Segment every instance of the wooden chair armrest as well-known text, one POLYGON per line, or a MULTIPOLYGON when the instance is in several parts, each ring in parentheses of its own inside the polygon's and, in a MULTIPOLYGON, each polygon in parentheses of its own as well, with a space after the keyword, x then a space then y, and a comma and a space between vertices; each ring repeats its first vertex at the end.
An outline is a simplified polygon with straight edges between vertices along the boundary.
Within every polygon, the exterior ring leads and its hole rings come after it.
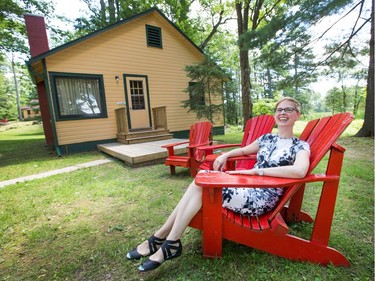
POLYGON ((231 161, 233 162, 237 161, 250 160, 256 160, 256 154, 252 154, 252 155, 243 156, 233 157, 228 158, 227 161, 231 161))
POLYGON ((215 160, 220 154, 210 154, 205 157, 205 161, 210 162, 214 162, 215 160))
POLYGON ((199 150, 200 150, 200 147, 204 146, 204 147, 208 148, 207 149, 211 147, 210 145, 209 147, 210 142, 208 142, 200 144, 192 145, 187 146, 187 148, 195 148, 199 150))
POLYGON ((200 146, 196 148, 200 153, 201 151, 204 158, 204 161, 207 161, 207 157, 213 155, 215 156, 211 159, 213 160, 208 160, 209 162, 213 162, 219 154, 214 154, 214 150, 223 149, 221 148, 238 147, 242 145, 240 144, 222 144, 220 145, 201 146, 200 146))
POLYGON ((333 147, 337 150, 341 152, 345 152, 347 150, 345 148, 340 145, 336 143, 333 143, 332 146, 333 147))
POLYGON ((174 143, 163 145, 160 147, 165 148, 169 149, 167 148, 172 147, 184 144, 189 143, 189 141, 185 141, 181 142, 174 143))
POLYGON ((203 146, 202 146, 196 149, 201 150, 215 150, 220 149, 234 147, 238 147, 242 145, 240 144, 219 144, 219 145, 203 146))
POLYGON ((335 181, 339 180, 339 176, 334 175, 332 176, 328 176, 324 174, 310 174, 305 177, 300 179, 286 178, 281 178, 262 176, 238 175, 231 175, 227 173, 223 172, 213 171, 208 171, 210 172, 198 173, 195 179, 195 183, 200 186, 205 187, 215 188, 232 187, 247 187, 268 188, 285 187, 300 184, 311 182, 326 181, 335 181))
MULTIPOLYGON (((231 157, 226 160, 229 162, 234 162, 244 160, 256 160, 256 154, 252 154, 254 155, 245 156, 231 157)), ((211 154, 206 156, 205 161, 210 162, 214 162, 216 159, 220 154, 211 154)))

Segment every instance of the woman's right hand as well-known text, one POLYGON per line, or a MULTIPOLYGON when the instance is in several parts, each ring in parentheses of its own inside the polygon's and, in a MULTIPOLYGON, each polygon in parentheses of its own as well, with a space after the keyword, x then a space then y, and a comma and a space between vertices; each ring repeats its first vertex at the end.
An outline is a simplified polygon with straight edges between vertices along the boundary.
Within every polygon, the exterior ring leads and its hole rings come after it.
POLYGON ((226 163, 227 159, 226 153, 219 155, 215 160, 213 164, 213 169, 216 171, 223 171, 224 168, 226 163))

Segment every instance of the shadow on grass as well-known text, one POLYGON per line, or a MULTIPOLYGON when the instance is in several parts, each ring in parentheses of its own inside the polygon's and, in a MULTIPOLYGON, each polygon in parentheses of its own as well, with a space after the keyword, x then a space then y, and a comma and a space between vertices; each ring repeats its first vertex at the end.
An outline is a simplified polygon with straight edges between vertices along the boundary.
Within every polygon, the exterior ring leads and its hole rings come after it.
POLYGON ((2 140, 0 143, 0 167, 9 165, 10 164, 15 165, 26 162, 31 161, 35 162, 42 161, 50 159, 55 159, 57 156, 54 150, 49 149, 44 143, 44 140, 2 140))

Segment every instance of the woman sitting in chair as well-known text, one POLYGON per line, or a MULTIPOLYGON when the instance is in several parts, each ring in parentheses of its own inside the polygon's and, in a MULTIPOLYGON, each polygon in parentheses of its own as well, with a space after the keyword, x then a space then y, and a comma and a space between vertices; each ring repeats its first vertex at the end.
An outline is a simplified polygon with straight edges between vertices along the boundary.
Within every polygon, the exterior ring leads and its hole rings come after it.
MULTIPOLYGON (((222 171, 228 158, 245 155, 257 154, 257 162, 252 169, 226 172, 232 174, 239 174, 294 178, 303 178, 308 171, 310 150, 309 145, 295 137, 293 133, 293 126, 300 117, 300 103, 292 98, 286 97, 278 101, 275 108, 275 118, 278 130, 278 134, 265 134, 249 145, 245 147, 234 149, 217 157, 213 166, 215 171, 222 171)), ((179 202, 164 224, 149 238, 127 254, 127 258, 131 260, 143 257, 150 256, 147 260, 140 265, 138 269, 142 272, 157 269, 164 261, 181 256, 182 246, 180 239, 191 220, 202 207, 202 188, 193 181, 189 186, 179 202)), ((270 188, 266 189, 256 188, 223 188, 222 195, 222 206, 236 212, 251 216, 259 216, 273 209, 283 192, 283 188, 270 188)))

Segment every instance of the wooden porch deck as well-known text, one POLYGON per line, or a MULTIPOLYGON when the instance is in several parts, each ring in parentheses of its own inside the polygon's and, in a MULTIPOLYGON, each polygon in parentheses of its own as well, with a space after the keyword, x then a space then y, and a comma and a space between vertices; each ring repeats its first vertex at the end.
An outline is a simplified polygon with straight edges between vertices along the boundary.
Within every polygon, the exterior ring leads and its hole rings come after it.
MULTIPOLYGON (((101 151, 125 162, 125 164, 135 167, 139 166, 148 165, 159 163, 164 163, 165 159, 168 156, 167 149, 161 147, 162 145, 179 142, 188 141, 188 139, 181 139, 171 138, 171 139, 148 142, 143 143, 129 144, 122 144, 117 142, 98 145, 97 148, 101 151)), ((174 153, 179 154, 183 154, 188 152, 186 148, 188 144, 177 146, 174 153)))

